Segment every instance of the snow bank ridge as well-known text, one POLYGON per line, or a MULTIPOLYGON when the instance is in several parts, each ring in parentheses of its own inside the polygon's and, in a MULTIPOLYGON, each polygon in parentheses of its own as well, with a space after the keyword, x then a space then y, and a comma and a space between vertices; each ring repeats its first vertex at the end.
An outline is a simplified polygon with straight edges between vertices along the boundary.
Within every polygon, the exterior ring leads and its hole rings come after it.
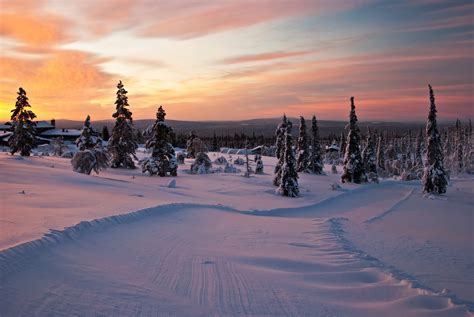
MULTIPOLYGON (((438 292, 420 282, 412 276, 394 267, 385 265, 382 261, 374 257, 355 247, 353 243, 344 236, 344 222, 349 220, 343 217, 335 217, 327 220, 330 226, 329 230, 336 238, 336 239, 345 251, 365 262, 370 267, 375 267, 388 274, 393 278, 410 287, 417 290, 420 295, 428 295, 439 296, 448 298, 450 305, 458 305, 465 306, 469 311, 474 312, 474 303, 466 300, 459 299, 456 294, 445 290, 438 292)), ((404 202, 412 193, 411 190, 403 199, 404 202)), ((391 211, 394 206, 385 213, 375 218, 383 217, 387 213, 391 211)))
POLYGON ((42 238, 27 242, 7 249, 0 252, 0 276, 19 269, 28 263, 28 259, 51 247, 73 241, 86 233, 101 231, 114 226, 135 222, 143 219, 147 217, 155 216, 167 212, 174 212, 182 209, 194 207, 203 208, 212 208, 227 211, 237 211, 234 209, 221 205, 204 205, 189 203, 174 203, 172 204, 162 205, 128 213, 106 217, 89 221, 83 221, 73 226, 67 227, 61 230, 50 229, 49 233, 45 234, 42 238))

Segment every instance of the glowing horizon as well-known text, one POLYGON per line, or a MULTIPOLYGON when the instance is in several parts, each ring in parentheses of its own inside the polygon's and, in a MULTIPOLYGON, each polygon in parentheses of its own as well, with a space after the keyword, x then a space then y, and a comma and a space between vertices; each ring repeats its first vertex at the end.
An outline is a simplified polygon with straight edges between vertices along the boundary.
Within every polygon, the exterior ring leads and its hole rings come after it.
POLYGON ((148 0, 127 0, 71 2, 56 0, 0 0, 0 120, 6 121, 15 103, 18 87, 26 89, 33 110, 40 120, 59 119, 82 120, 89 114, 93 120, 112 119, 117 81, 122 80, 128 92, 130 107, 135 119, 154 118, 158 105, 164 104, 169 119, 198 121, 213 120, 234 120, 277 117, 284 113, 290 116, 310 116, 314 113, 322 120, 346 120, 349 109, 349 96, 355 96, 358 116, 360 121, 420 121, 425 119, 428 111, 428 82, 435 90, 440 120, 472 117, 474 36, 474 4, 470 1, 445 2, 436 0, 408 1, 328 1, 324 0, 228 1, 171 1, 164 3, 148 0))

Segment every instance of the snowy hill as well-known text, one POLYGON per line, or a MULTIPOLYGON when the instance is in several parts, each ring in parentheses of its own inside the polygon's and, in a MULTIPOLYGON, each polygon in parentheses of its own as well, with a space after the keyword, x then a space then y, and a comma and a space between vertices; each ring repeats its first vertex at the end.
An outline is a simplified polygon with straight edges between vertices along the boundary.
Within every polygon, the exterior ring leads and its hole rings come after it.
MULTIPOLYGON (((192 175, 187 172, 191 160, 179 168, 175 189, 167 186, 172 178, 149 177, 136 170, 108 170, 95 177, 72 172, 69 159, 50 157, 19 157, 0 154, 0 193, 2 208, 0 217, 0 316, 36 315, 187 316, 469 316, 474 302, 473 286, 474 248, 472 241, 474 179, 453 180, 447 195, 431 199, 423 196, 418 182, 384 181, 378 185, 344 185, 336 191, 330 188, 341 176, 329 174, 330 167, 326 166, 327 176, 300 175, 301 197, 292 199, 275 195, 271 180, 275 159, 264 156, 265 174, 246 178, 239 174, 218 173, 205 175, 192 175)), ((218 155, 209 154, 213 161, 218 155)))

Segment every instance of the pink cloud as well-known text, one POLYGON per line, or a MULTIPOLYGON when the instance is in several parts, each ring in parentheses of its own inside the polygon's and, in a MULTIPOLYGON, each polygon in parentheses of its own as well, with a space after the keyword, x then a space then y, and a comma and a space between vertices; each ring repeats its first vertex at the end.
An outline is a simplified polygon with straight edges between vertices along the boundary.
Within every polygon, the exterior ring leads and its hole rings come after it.
POLYGON ((265 61, 299 56, 306 55, 312 53, 309 51, 290 51, 288 52, 278 51, 276 52, 272 52, 257 54, 247 55, 243 55, 227 58, 221 61, 224 64, 235 64, 253 62, 265 61))

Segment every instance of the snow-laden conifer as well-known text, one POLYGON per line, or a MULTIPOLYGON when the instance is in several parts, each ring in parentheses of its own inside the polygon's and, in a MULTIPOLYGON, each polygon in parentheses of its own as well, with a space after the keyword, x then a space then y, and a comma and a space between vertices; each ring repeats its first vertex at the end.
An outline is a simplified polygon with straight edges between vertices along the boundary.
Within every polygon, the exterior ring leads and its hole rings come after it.
POLYGON ((424 192, 428 193, 441 194, 446 193, 448 181, 443 165, 443 155, 440 135, 437 127, 435 97, 431 85, 429 85, 430 105, 430 109, 426 126, 427 150, 427 160, 422 179, 424 192))
POLYGON ((119 81, 117 88, 116 111, 113 116, 116 120, 115 124, 112 130, 112 134, 108 143, 108 149, 111 156, 111 167, 116 168, 120 167, 129 168, 136 168, 133 159, 136 158, 135 151, 137 147, 137 143, 135 139, 135 135, 133 129, 133 125, 132 112, 127 108, 129 107, 127 93, 121 81, 119 81))
POLYGON ((151 129, 148 139, 145 144, 145 148, 151 150, 151 156, 142 161, 142 172, 152 175, 158 175, 162 177, 169 175, 172 176, 177 176, 177 170, 178 166, 174 149, 170 142, 170 138, 172 131, 172 129, 164 123, 166 114, 162 106, 160 106, 157 111, 156 116, 156 120, 151 129))
POLYGON ((323 169, 324 166, 323 161, 322 150, 319 138, 319 129, 316 117, 314 114, 312 118, 311 131, 311 142, 310 155, 309 159, 308 168, 311 173, 318 174, 324 174, 323 169))
POLYGON ((276 138, 275 149, 275 155, 277 160, 274 171, 273 186, 280 186, 281 174, 281 167, 283 164, 284 159, 285 143, 285 135, 286 129, 288 122, 286 115, 284 114, 280 123, 277 127, 275 134, 276 138))
POLYGON ((281 177, 277 191, 280 195, 291 197, 297 197, 299 194, 298 176, 296 168, 296 161, 294 152, 293 147, 293 142, 291 132, 292 125, 290 121, 287 121, 284 137, 284 142, 283 163, 281 167, 281 177))
POLYGON ((364 162, 364 168, 369 182, 379 183, 378 182, 377 159, 374 138, 369 128, 366 143, 364 150, 363 160, 364 162))
POLYGON ((308 172, 310 154, 309 151, 306 123, 304 117, 300 116, 300 120, 299 135, 297 141, 297 172, 308 172))
POLYGON ((82 129, 81 134, 75 141, 77 148, 81 151, 94 148, 99 142, 102 142, 102 140, 99 136, 99 134, 91 125, 90 120, 90 116, 88 115, 85 121, 82 129))
POLYGON ((351 107, 349 125, 349 132, 347 136, 346 147, 345 151, 344 160, 343 173, 341 177, 342 182, 348 182, 361 183, 366 181, 366 176, 364 172, 364 168, 361 155, 360 146, 360 131, 357 122, 357 118, 355 110, 354 97, 350 98, 351 103, 351 107))
POLYGON ((28 101, 28 98, 24 89, 20 87, 18 93, 17 101, 13 110, 11 110, 11 118, 13 125, 13 134, 10 136, 9 141, 10 153, 13 154, 19 151, 21 156, 29 156, 34 145, 35 139, 35 122, 32 120, 37 117, 32 110, 26 109, 31 107, 28 101))

